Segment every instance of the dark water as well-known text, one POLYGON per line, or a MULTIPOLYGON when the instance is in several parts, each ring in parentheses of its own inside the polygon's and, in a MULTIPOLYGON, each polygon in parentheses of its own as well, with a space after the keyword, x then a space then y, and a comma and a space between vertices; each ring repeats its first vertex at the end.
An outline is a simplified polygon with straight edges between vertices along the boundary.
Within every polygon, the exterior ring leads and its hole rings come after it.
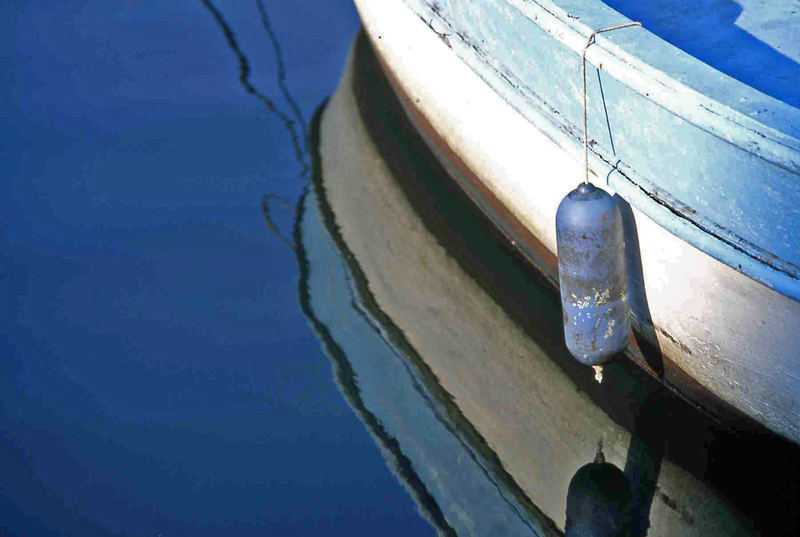
POLYGON ((619 464, 633 486, 635 535, 643 537, 652 521, 675 520, 690 528, 742 528, 742 534, 796 534, 800 475, 796 446, 740 424, 721 424, 654 381, 629 361, 610 365, 602 387, 563 350, 557 294, 516 254, 449 179, 401 114, 362 35, 342 87, 356 105, 348 111, 341 96, 322 106, 337 84, 359 24, 350 1, 197 2, 123 9, 107 3, 3 8, 10 42, 2 68, 10 105, 4 117, 1 273, 3 300, 0 378, 0 535, 558 535, 566 483, 581 463, 564 469, 564 482, 538 482, 526 474, 562 464, 557 450, 578 441, 548 423, 563 423, 565 433, 584 438, 569 421, 591 413, 599 431, 585 431, 586 440, 629 432, 619 464), (469 408, 494 412, 494 391, 456 399, 433 369, 467 335, 487 349, 506 336, 542 350, 539 357, 490 355, 469 373, 486 382, 518 363, 558 381, 553 400, 537 401, 534 383, 519 396, 528 406, 499 414, 490 427, 469 421, 469 408), (439 260, 444 258, 453 301, 447 308, 427 302, 425 279, 439 260), (378 292, 383 272, 400 276, 386 285, 422 299, 404 302, 424 327, 414 331, 401 307, 378 292), (395 187, 402 194, 375 219, 365 217, 395 187), (409 245, 412 254, 383 266, 372 259, 409 245), (687 494, 658 478, 683 471, 687 494), (528 439, 510 452, 495 437, 528 439), (472 322, 483 310, 494 312, 487 327, 472 322), (347 166, 366 154, 363 170, 347 166), (687 501, 722 505, 717 512, 687 501), (525 414, 541 415, 538 431, 525 414))
MULTIPOLYGON (((293 204, 303 189, 302 167, 284 121, 241 85, 239 60, 210 8, 198 1, 122 5, 114 2, 5 3, 2 9, 4 106, 3 111, 0 278, 3 299, 0 346, 0 535, 426 535, 432 531, 331 379, 331 366, 298 304, 296 255, 269 231, 261 211, 262 197, 273 194, 293 204)), ((359 21, 349 0, 299 2, 268 0, 263 3, 282 55, 286 86, 305 122, 335 86, 359 21)), ((216 6, 249 64, 249 84, 303 130, 279 83, 275 49, 256 2, 220 2, 216 6)), ((290 227, 293 213, 273 201, 276 225, 290 227)))

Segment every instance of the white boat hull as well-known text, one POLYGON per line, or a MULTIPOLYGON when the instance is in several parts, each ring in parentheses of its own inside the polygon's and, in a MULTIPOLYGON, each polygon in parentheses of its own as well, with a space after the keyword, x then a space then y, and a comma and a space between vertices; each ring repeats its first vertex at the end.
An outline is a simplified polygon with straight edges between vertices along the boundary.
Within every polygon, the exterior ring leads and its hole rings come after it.
MULTIPOLYGON (((638 335, 650 336, 668 362, 680 369, 670 375, 687 375, 713 396, 796 443, 800 443, 800 380, 796 339, 800 331, 800 303, 751 279, 672 234, 637 209, 632 209, 641 257, 641 273, 632 270, 630 285, 638 335)), ((561 198, 581 180, 582 170, 579 162, 501 97, 452 52, 447 35, 440 35, 399 0, 355 0, 364 26, 410 118, 416 123, 455 179, 476 198, 494 197, 511 215, 498 223, 513 240, 521 234, 530 234, 546 250, 524 252, 553 279, 552 261, 556 253, 555 214, 561 198), (523 231, 507 224, 510 220, 522 225, 523 231)), ((683 383, 666 375, 665 381, 678 385, 683 383)), ((691 394, 690 383, 680 387, 691 394)))

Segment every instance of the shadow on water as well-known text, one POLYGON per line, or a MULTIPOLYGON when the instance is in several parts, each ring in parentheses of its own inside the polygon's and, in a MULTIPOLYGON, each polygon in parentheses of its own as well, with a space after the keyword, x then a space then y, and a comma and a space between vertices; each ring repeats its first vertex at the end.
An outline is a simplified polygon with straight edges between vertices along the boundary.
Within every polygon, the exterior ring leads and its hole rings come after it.
POLYGON ((466 274, 479 284, 519 327, 544 350, 560 368, 603 411, 633 434, 624 471, 633 487, 636 534, 646 534, 649 508, 656 495, 690 525, 694 523, 689 513, 681 512, 674 501, 655 486, 663 459, 668 459, 719 491, 759 528, 773 528, 772 534, 795 535, 800 531, 800 520, 790 515, 800 504, 800 459, 797 447, 751 421, 720 422, 666 388, 629 359, 609 364, 603 386, 596 384, 582 367, 565 350, 558 294, 546 278, 534 271, 449 176, 411 125, 363 35, 357 44, 355 89, 359 112, 378 150, 391 172, 422 222, 466 274))
MULTIPOLYGON (((646 29, 710 66, 744 83, 793 107, 800 107, 800 93, 796 87, 800 78, 800 64, 770 46, 736 25, 737 20, 744 10, 740 4, 731 0, 701 0, 689 2, 677 2, 673 0, 659 0, 652 2, 644 2, 637 0, 603 0, 607 5, 631 19, 641 21, 646 29)), ((770 9, 769 5, 757 6, 765 10, 770 9)))

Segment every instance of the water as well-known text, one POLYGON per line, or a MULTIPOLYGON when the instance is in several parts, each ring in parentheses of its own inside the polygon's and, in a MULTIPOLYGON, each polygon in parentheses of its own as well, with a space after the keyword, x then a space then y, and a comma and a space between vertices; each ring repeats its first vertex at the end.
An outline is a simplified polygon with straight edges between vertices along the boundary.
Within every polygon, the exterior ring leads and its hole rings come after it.
MULTIPOLYGON (((302 167, 283 122, 240 84, 238 61, 217 21, 201 1, 126 6, 98 1, 58 3, 8 3, 1 9, 7 44, 1 69, 6 93, 2 143, 2 327, 0 373, 0 526, 2 535, 424 535, 432 532, 331 379, 331 366, 298 304, 296 255, 269 231, 261 211, 262 197, 272 194, 293 203, 303 189, 302 167)), ((287 87, 306 121, 335 86, 359 22, 350 1, 291 2, 270 0, 264 4, 280 43, 287 87)), ((249 64, 251 85, 292 115, 278 82, 275 53, 255 2, 218 2, 218 7, 249 64)), ((292 212, 273 202, 277 225, 291 225, 292 212)))
POLYGON ((0 384, 0 529, 7 535, 558 535, 564 526, 566 487, 578 468, 594 458, 600 440, 606 459, 623 470, 633 489, 635 535, 710 535, 797 534, 798 448, 762 432, 720 424, 661 386, 629 361, 610 365, 601 387, 564 350, 557 293, 520 258, 451 182, 404 119, 362 35, 344 64, 359 23, 349 1, 196 2, 125 10, 98 2, 82 6, 4 8, 12 43, 2 68, 9 92, 3 146, 2 288, 4 295, 0 384))

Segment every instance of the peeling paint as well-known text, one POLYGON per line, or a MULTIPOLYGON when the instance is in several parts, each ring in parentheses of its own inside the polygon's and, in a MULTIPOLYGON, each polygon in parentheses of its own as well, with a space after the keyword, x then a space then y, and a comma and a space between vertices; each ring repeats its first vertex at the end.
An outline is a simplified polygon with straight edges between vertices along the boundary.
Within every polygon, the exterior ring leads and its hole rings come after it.
POLYGON ((614 333, 614 327, 616 323, 616 319, 610 319, 607 325, 607 328, 605 333, 604 334, 604 339, 608 339, 612 337, 614 333))

